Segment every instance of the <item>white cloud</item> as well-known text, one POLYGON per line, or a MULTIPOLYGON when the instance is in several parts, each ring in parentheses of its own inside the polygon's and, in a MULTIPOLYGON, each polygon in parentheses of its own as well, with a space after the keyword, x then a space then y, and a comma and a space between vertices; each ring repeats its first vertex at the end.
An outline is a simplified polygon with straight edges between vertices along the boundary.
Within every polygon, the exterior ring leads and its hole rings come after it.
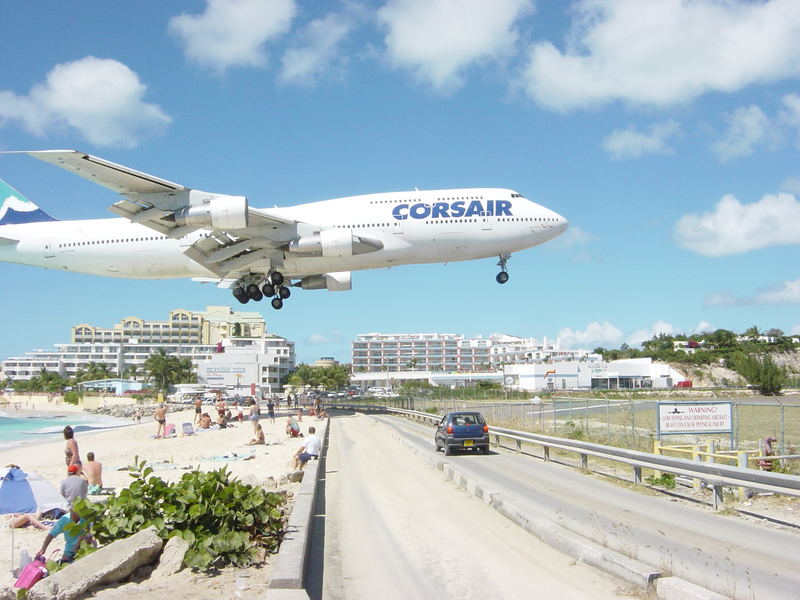
POLYGON ((681 217, 675 227, 675 239, 680 246, 706 256, 714 257, 744 252, 769 246, 800 243, 800 205, 793 194, 781 193, 775 195, 765 195, 757 202, 750 204, 742 204, 732 195, 726 195, 718 202, 713 211, 697 215, 691 214, 681 217))
POLYGON ((638 158, 647 154, 672 154, 673 152, 668 143, 670 139, 679 134, 680 130, 677 122, 671 120, 651 126, 648 132, 643 133, 631 128, 615 130, 603 140, 603 148, 613 159, 638 158))
POLYGON ((311 21, 298 35, 300 41, 293 44, 282 57, 282 70, 280 76, 281 82, 305 85, 313 85, 322 77, 329 77, 339 69, 343 60, 338 51, 341 43, 352 30, 355 23, 350 16, 331 13, 322 18, 311 21))
POLYGON ((614 346, 622 337, 622 331, 608 321, 600 322, 596 321, 588 324, 584 330, 573 330, 570 328, 565 328, 560 330, 557 337, 562 345, 567 348, 588 348, 592 349, 598 346, 614 346))
POLYGON ((669 323, 661 321, 657 321, 649 328, 638 330, 629 335, 626 341, 630 346, 639 346, 641 343, 661 334, 673 335, 675 331, 674 327, 669 323))
POLYGON ((517 19, 534 8, 531 0, 404 0, 389 0, 377 13, 378 22, 388 30, 385 41, 388 58, 393 66, 412 70, 417 78, 442 93, 452 92, 463 85, 464 71, 473 64, 480 61, 499 60, 512 52, 518 36, 513 26, 517 19))
POLYGON ((37 136, 44 136, 59 130, 73 130, 96 146, 135 147, 142 138, 158 131, 172 120, 158 105, 142 101, 148 87, 139 80, 137 74, 123 64, 113 59, 102 59, 89 56, 75 61, 56 65, 48 74, 45 81, 34 86, 27 96, 19 96, 10 91, 0 91, 0 119, 20 123, 23 128, 37 136))
POLYGON ((574 247, 587 245, 596 240, 596 238, 582 229, 574 225, 570 225, 566 232, 558 237, 555 242, 555 243, 563 248, 574 248, 574 247))
POLYGON ((800 193, 800 178, 790 177, 781 183, 780 187, 781 191, 786 192, 797 194, 800 193))
POLYGON ((800 4, 795 0, 773 0, 766 2, 749 2, 733 0, 581 0, 573 6, 574 20, 563 51, 548 41, 537 42, 531 47, 522 82, 529 96, 544 107, 564 111, 602 104, 616 100, 651 106, 668 106, 689 101, 709 91, 732 92, 753 84, 776 81, 800 74, 800 4))
POLYGON ((751 296, 737 298, 731 292, 720 292, 711 294, 704 299, 704 305, 727 307, 734 306, 764 306, 787 305, 800 305, 800 279, 786 281, 761 289, 751 296))
POLYGON ((707 321, 700 321, 691 331, 692 334, 699 333, 706 333, 715 331, 717 329, 707 321))
POLYGON ((742 107, 736 110, 729 120, 727 131, 720 140, 713 144, 712 149, 719 159, 724 162, 734 158, 738 158, 751 155, 756 147, 769 143, 773 137, 772 124, 768 118, 760 108, 754 105, 747 107, 742 107))
POLYGON ((206 10, 200 14, 183 14, 170 18, 168 30, 182 42, 186 56, 192 61, 222 73, 230 67, 264 67, 267 63, 267 55, 264 46, 270 40, 288 31, 297 11, 295 0, 207 0, 206 10))
POLYGON ((341 341, 342 337, 341 331, 334 331, 329 334, 317 333, 311 334, 308 338, 308 343, 311 345, 323 345, 328 344, 337 343, 341 341))

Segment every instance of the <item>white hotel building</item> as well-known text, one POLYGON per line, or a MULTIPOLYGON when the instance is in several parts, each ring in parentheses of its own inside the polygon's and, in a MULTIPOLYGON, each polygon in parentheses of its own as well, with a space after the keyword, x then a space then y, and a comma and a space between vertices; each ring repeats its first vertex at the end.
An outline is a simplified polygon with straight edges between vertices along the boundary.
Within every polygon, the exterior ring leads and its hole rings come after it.
POLYGON ((441 333, 393 334, 371 333, 358 335, 352 345, 352 372, 377 371, 383 372, 416 371, 475 372, 496 370, 506 364, 523 364, 550 361, 581 360, 600 360, 600 356, 584 350, 562 349, 558 341, 550 343, 546 337, 541 344, 534 338, 524 338, 501 334, 493 334, 487 337, 467 338, 461 334, 441 333))

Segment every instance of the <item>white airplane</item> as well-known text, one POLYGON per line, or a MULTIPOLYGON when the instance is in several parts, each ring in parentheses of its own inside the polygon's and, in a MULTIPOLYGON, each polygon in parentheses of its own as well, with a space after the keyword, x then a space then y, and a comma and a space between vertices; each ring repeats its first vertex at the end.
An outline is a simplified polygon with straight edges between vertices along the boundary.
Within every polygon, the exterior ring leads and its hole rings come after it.
POLYGON ((459 261, 499 256, 497 283, 508 282, 506 263, 512 253, 546 242, 566 230, 569 222, 563 217, 509 189, 475 188, 396 192, 345 197, 280 208, 253 208, 245 197, 202 192, 73 150, 19 152, 58 166, 119 193, 123 198, 109 208, 123 218, 65 221, 55 220, 0 179, 0 261, 111 277, 148 279, 189 278, 230 288, 239 303, 270 297, 273 308, 280 309, 291 293, 289 286, 336 291, 351 290, 351 271, 414 264, 459 261))

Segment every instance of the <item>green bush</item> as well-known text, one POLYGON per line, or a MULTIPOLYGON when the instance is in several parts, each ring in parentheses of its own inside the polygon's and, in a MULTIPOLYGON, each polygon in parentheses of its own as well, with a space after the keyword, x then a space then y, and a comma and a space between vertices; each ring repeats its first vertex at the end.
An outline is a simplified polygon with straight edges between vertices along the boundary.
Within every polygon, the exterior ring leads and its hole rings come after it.
POLYGON ((259 561, 259 554, 276 552, 282 538, 285 525, 284 496, 245 484, 230 475, 226 468, 208 472, 193 471, 184 473, 179 482, 170 485, 152 473, 152 469, 137 457, 129 468, 130 474, 134 480, 129 487, 104 503, 93 503, 83 500, 77 505, 78 512, 91 523, 94 536, 102 545, 126 537, 152 525, 163 540, 179 535, 190 544, 184 560, 186 566, 205 570, 229 565, 246 566, 259 561))
POLYGON ((77 405, 82 397, 80 393, 76 391, 69 391, 64 394, 64 402, 73 405, 77 405))
POLYGON ((670 473, 664 473, 659 477, 649 477, 645 478, 645 482, 650 485, 663 487, 667 489, 672 489, 676 487, 675 478, 674 474, 670 473))

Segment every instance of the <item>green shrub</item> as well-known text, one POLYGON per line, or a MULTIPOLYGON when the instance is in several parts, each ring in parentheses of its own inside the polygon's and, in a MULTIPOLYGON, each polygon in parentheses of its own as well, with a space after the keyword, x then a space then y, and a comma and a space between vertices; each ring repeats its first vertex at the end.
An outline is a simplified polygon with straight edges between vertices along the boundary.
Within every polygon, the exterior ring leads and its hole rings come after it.
POLYGON ((676 484, 674 474, 668 473, 664 473, 659 477, 648 477, 644 479, 648 485, 657 486, 663 487, 667 489, 674 489, 676 484))
POLYGON ((152 525, 163 540, 179 535, 190 544, 184 560, 186 566, 205 570, 229 565, 246 566, 258 562, 260 553, 277 551, 284 532, 285 520, 283 495, 245 484, 230 475, 226 467, 210 472, 193 471, 184 473, 180 481, 170 485, 152 473, 152 469, 137 457, 129 468, 130 474, 134 480, 129 487, 104 503, 81 501, 77 507, 79 513, 91 523, 94 537, 102 544, 126 537, 152 525))
POLYGON ((80 393, 76 391, 69 391, 64 394, 64 402, 73 405, 77 405, 82 397, 80 393))

